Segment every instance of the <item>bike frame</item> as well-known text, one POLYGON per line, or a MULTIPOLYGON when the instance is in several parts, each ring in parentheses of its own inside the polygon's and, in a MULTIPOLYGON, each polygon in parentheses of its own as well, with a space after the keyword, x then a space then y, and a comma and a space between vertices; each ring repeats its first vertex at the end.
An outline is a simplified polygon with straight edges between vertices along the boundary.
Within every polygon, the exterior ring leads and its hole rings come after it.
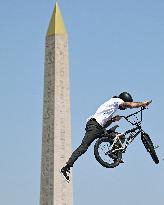
POLYGON ((132 125, 136 127, 133 128, 128 130, 123 133, 119 133, 115 135, 117 136, 115 137, 111 146, 111 152, 115 152, 121 150, 123 152, 125 152, 129 144, 133 142, 132 141, 136 138, 136 136, 142 132, 145 132, 142 130, 141 123, 143 118, 142 115, 142 111, 147 108, 141 107, 142 108, 138 111, 131 114, 127 116, 120 116, 122 117, 128 122, 132 125), (112 150, 114 145, 118 143, 119 142, 121 146, 121 147, 117 149, 112 150), (134 116, 138 119, 136 120, 138 121, 133 122, 128 119, 133 116, 134 116), (125 137, 125 141, 122 143, 120 138, 124 136, 125 137), (138 120, 139 119, 135 116, 139 113, 140 113, 140 120, 138 120), (128 134, 130 134, 130 136, 126 138, 125 136, 128 134))

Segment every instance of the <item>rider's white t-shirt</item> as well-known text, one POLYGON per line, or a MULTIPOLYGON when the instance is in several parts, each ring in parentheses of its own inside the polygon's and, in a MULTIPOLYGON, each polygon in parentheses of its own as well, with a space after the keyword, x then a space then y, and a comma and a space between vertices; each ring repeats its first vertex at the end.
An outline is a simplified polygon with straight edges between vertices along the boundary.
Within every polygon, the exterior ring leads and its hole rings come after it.
POLYGON ((95 118, 98 123, 102 126, 104 126, 108 120, 110 120, 115 112, 118 110, 120 104, 124 102, 122 99, 118 98, 111 98, 111 99, 107 101, 99 107, 94 115, 90 116, 87 120, 92 119, 90 118, 95 118))

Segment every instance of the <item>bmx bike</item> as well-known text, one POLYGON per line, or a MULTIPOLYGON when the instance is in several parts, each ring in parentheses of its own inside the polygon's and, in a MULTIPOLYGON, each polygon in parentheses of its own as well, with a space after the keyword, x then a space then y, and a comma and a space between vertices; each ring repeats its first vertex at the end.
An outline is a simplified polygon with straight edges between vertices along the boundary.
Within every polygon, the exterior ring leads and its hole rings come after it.
POLYGON ((103 135, 97 140, 94 146, 94 154, 97 161, 104 167, 109 168, 113 168, 119 165, 122 161, 122 155, 126 152, 127 148, 140 133, 141 135, 141 140, 145 147, 147 151, 150 155, 155 163, 158 164, 159 160, 155 150, 155 148, 151 139, 147 133, 143 131, 142 126, 141 127, 142 120, 143 110, 147 108, 141 107, 142 108, 138 111, 133 113, 127 116, 120 116, 123 118, 129 123, 133 126, 133 128, 126 131, 124 133, 120 133, 116 132, 116 128, 120 126, 117 125, 113 127, 108 130, 105 129, 105 131, 103 135), (132 122, 129 117, 134 117, 137 119, 136 120, 132 122), (140 112, 140 119, 137 117, 140 112))

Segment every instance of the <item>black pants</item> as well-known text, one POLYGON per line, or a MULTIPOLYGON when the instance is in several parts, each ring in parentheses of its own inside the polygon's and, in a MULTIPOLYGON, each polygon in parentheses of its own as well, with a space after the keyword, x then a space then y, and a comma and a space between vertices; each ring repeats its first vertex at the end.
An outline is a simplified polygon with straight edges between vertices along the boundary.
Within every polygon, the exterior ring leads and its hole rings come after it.
POLYGON ((72 168, 74 163, 78 158, 79 157, 86 152, 88 148, 94 140, 100 137, 101 137, 101 136, 104 132, 104 128, 93 118, 91 119, 87 122, 85 130, 86 130, 86 132, 81 144, 72 154, 67 163, 69 165, 70 165, 72 168))

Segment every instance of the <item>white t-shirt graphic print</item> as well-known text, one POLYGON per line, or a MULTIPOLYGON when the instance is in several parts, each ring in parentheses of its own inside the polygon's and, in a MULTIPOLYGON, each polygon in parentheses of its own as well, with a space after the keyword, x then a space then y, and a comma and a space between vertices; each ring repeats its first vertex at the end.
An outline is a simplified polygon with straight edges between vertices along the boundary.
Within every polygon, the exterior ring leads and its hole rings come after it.
POLYGON ((98 108, 95 114, 88 118, 88 120, 92 118, 95 118, 98 123, 102 126, 104 126, 108 120, 110 120, 115 112, 118 110, 120 104, 124 102, 122 99, 118 98, 111 98, 111 99, 107 101, 98 108))

